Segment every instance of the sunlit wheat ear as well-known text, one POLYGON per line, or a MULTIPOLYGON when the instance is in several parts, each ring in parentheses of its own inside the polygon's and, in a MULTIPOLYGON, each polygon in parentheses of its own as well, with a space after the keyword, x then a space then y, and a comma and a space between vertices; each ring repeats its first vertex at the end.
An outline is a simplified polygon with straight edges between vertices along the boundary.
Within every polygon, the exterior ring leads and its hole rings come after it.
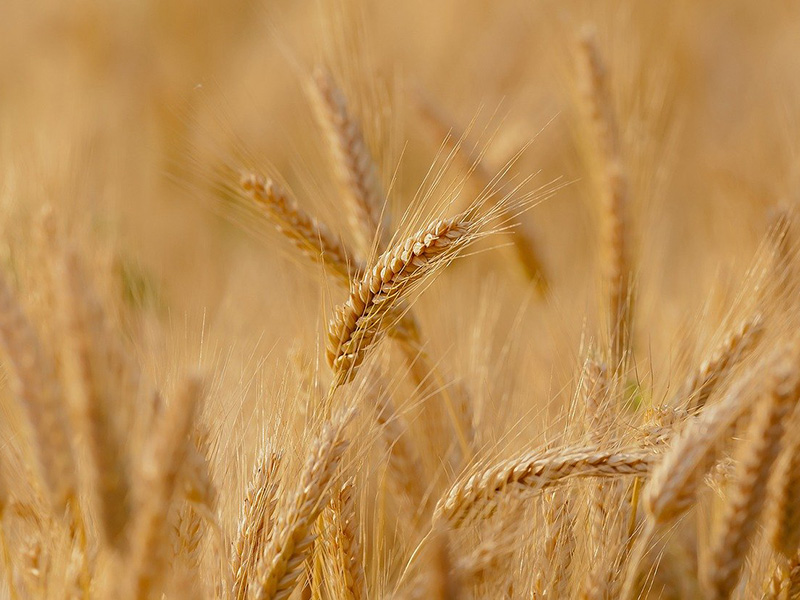
MULTIPOLYGON (((438 141, 441 141, 463 170, 474 183, 474 187, 477 191, 487 193, 485 202, 488 206, 497 201, 502 194, 503 186, 497 184, 484 156, 475 152, 469 146, 464 132, 458 129, 443 112, 430 98, 418 93, 415 98, 419 112, 428 128, 438 141)), ((549 281, 537 242, 524 228, 520 227, 507 234, 515 256, 527 276, 537 287, 542 294, 548 293, 549 281)))
POLYGON ((314 92, 319 120, 325 131, 333 162, 345 193, 345 206, 352 232, 357 242, 358 251, 363 258, 369 256, 377 239, 378 250, 382 251, 388 243, 388 236, 382 220, 385 197, 374 161, 363 136, 362 130, 357 120, 350 112, 344 95, 336 85, 330 72, 319 66, 313 76, 314 92))
POLYGON ((370 348, 385 328, 384 320, 393 308, 410 290, 413 286, 449 260, 474 237, 476 225, 464 216, 437 221, 386 251, 360 280, 353 282, 348 301, 336 308, 328 328, 326 356, 337 381, 342 383, 352 380, 370 348))
POLYGON ((797 366, 798 351, 774 372, 770 393, 755 407, 746 442, 740 448, 735 478, 728 493, 728 501, 724 509, 719 529, 712 544, 708 577, 708 598, 721 599, 730 597, 738 581, 748 552, 750 541, 755 533, 765 501, 767 484, 774 463, 778 455, 787 419, 800 397, 800 377, 797 366))
POLYGON ((65 330, 65 345, 62 358, 71 387, 70 397, 76 419, 76 426, 81 432, 81 440, 87 447, 88 467, 91 475, 92 491, 101 531, 106 543, 120 548, 126 540, 124 534, 130 518, 130 489, 129 466, 123 451, 123 444, 110 411, 119 399, 136 402, 136 397, 125 397, 109 361, 112 346, 104 312, 74 252, 67 250, 59 268, 61 292, 58 296, 65 330))
POLYGON ((611 366, 616 370, 621 364, 628 347, 632 324, 632 284, 628 225, 629 195, 627 176, 621 154, 620 135, 608 88, 607 68, 601 55, 593 28, 587 27, 581 33, 577 50, 577 81, 584 117, 591 133, 597 171, 598 192, 600 213, 602 264, 610 333, 611 366))
MULTIPOLYGON (((316 263, 320 264, 343 284, 349 287, 351 280, 364 270, 354 262, 354 256, 333 236, 325 225, 307 214, 273 181, 254 174, 249 174, 242 177, 240 184, 255 202, 257 208, 263 211, 281 233, 307 258, 316 263)), ((420 350, 419 328, 412 314, 400 302, 390 320, 392 324, 388 334, 404 344, 404 351, 414 358, 420 350)))
POLYGON ((575 447, 565 447, 527 453, 517 458, 509 459, 492 466, 479 468, 467 477, 455 483, 439 501, 436 508, 436 516, 445 518, 455 525, 460 526, 473 521, 478 516, 485 516, 493 511, 499 496, 509 494, 525 497, 534 495, 569 478, 591 477, 614 478, 631 475, 647 475, 656 459, 653 454, 635 449, 625 449, 604 451, 593 448, 575 447))
POLYGON ((240 184, 255 202, 257 209, 261 210, 274 224, 277 229, 308 258, 322 265, 333 275, 348 285, 352 276, 357 272, 357 266, 352 263, 353 257, 331 233, 326 226, 304 212, 275 182, 254 174, 247 174, 242 177, 240 184))
POLYGON ((14 395, 25 414, 33 437, 31 442, 45 489, 54 506, 61 511, 76 494, 75 467, 62 392, 56 377, 51 357, 47 355, 34 328, 25 315, 17 299, 5 280, 4 276, 0 275, 0 341, 6 360, 5 365, 12 383, 14 395))
POLYGON ((314 440, 296 487, 287 493, 286 499, 274 517, 275 523, 269 544, 257 566, 256 573, 251 579, 249 596, 255 600, 281 599, 288 598, 294 590, 303 571, 303 566, 309 555, 314 538, 312 530, 315 521, 329 500, 336 472, 348 443, 344 436, 345 428, 353 413, 347 411, 336 416, 333 421, 326 423, 320 435, 314 440))
POLYGON ((277 476, 281 458, 280 454, 270 450, 265 450, 257 461, 242 504, 238 532, 232 548, 231 564, 233 579, 233 600, 243 600, 247 596, 249 584, 254 576, 256 567, 270 541, 274 523, 274 515, 278 500, 278 492, 279 480, 277 476))
POLYGON ((337 598, 344 600, 362 600, 367 597, 360 539, 360 534, 354 496, 355 490, 352 480, 345 484, 332 498, 330 504, 322 513, 324 528, 323 532, 329 561, 335 563, 329 566, 329 576, 337 586, 337 598), (331 575, 330 570, 335 571, 331 575))
POLYGON ((644 490, 642 499, 646 517, 645 525, 636 542, 626 569, 626 576, 621 598, 626 599, 635 597, 635 588, 641 564, 658 530, 667 526, 686 512, 694 505, 698 491, 706 475, 716 460, 719 443, 749 408, 749 401, 759 388, 760 382, 757 376, 776 368, 775 355, 763 360, 735 383, 720 401, 689 421, 672 444, 669 450, 655 467, 644 490))
POLYGON ((800 507, 796 499, 800 496, 800 411, 796 408, 788 422, 781 444, 781 454, 777 462, 769 485, 767 523, 767 537, 773 549, 787 559, 791 559, 800 547, 800 507))
POLYGON ((186 380, 179 391, 168 405, 157 424, 153 444, 142 468, 142 475, 137 495, 141 500, 136 512, 132 536, 130 560, 126 566, 126 575, 129 581, 129 597, 141 600, 160 597, 169 558, 164 551, 169 547, 168 520, 177 486, 191 442, 190 435, 195 416, 202 398, 202 386, 199 378, 193 377, 186 380))
POLYGON ((746 320, 736 329, 727 335, 725 339, 714 350, 708 359, 704 360, 696 372, 689 377, 673 401, 673 406, 684 406, 688 401, 690 409, 694 411, 702 409, 718 384, 734 366, 747 357, 756 346, 764 333, 764 319, 759 313, 746 320))

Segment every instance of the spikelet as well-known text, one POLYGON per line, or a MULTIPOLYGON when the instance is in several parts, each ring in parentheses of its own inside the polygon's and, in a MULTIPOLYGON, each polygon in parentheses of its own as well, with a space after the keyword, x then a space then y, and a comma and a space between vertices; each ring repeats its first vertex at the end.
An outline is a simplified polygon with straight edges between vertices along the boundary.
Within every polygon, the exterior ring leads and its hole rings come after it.
POLYGON ((166 408, 157 425, 152 451, 143 467, 140 490, 141 504, 138 508, 134 524, 130 563, 126 569, 129 582, 129 597, 138 600, 160 597, 165 568, 164 549, 168 547, 167 526, 168 517, 186 456, 191 443, 190 434, 194 419, 202 397, 202 388, 199 378, 192 377, 186 380, 172 402, 166 408))
POLYGON ((44 487, 56 509, 63 509, 76 492, 74 461, 61 390, 50 358, 45 352, 34 328, 27 318, 4 277, 0 275, 0 343, 5 354, 15 396, 24 412, 33 435, 32 443, 44 487))
POLYGON ((630 253, 626 219, 628 200, 628 183, 622 160, 620 138, 616 119, 609 94, 606 69, 593 28, 586 28, 581 34, 577 55, 578 79, 581 104, 592 133, 598 171, 599 194, 600 198, 602 261, 610 335, 611 366, 615 371, 620 369, 631 333, 632 313, 630 253))
POLYGON ((506 493, 525 496, 537 493, 568 478, 587 477, 615 478, 630 475, 646 475, 655 461, 654 455, 634 449, 606 450, 581 447, 565 447, 548 450, 530 452, 517 458, 506 460, 487 468, 482 468, 468 477, 455 483, 440 500, 436 508, 436 517, 443 517, 458 526, 477 513, 484 514, 492 511, 498 495, 506 493))
POLYGON ((94 500, 102 534, 107 544, 120 548, 125 541, 124 533, 130 518, 130 486, 128 465, 123 454, 123 445, 110 412, 114 402, 121 398, 129 403, 136 400, 125 396, 110 360, 117 352, 107 326, 104 312, 74 252, 67 251, 60 269, 62 317, 65 333, 65 342, 62 354, 65 371, 72 386, 70 396, 77 429, 82 432, 81 440, 86 446, 94 500))
POLYGON ((600 444, 606 441, 610 425, 613 421, 613 410, 608 401, 609 384, 606 366, 589 357, 584 364, 581 382, 581 397, 583 401, 585 426, 588 441, 593 444, 600 444))
POLYGON ((265 450, 257 461, 242 504, 238 533, 232 549, 231 563, 233 579, 233 600, 243 600, 246 596, 249 584, 272 533, 273 517, 277 503, 278 482, 277 473, 281 460, 280 454, 270 450, 265 450))
POLYGON ((353 413, 348 411, 325 425, 319 437, 314 441, 295 490, 287 497, 287 501, 276 517, 276 524, 268 547, 258 565, 255 576, 251 580, 249 595, 254 600, 281 600, 289 597, 295 588, 311 549, 314 539, 312 528, 320 513, 328 502, 335 474, 348 443, 344 438, 344 430, 353 413))
POLYGON ((738 582, 750 540, 754 534, 765 502, 767 482, 780 448, 781 438, 785 428, 785 421, 800 397, 800 384, 795 351, 789 360, 776 371, 769 396, 761 400, 755 409, 747 442, 741 449, 736 475, 722 518, 721 525, 712 545, 710 561, 709 586, 709 598, 721 599, 729 597, 738 582))
POLYGON ((326 226, 304 212, 275 182, 254 174, 242 175, 240 185, 252 198, 256 204, 274 223, 277 229, 308 258, 322 265, 333 275, 348 285, 351 277, 357 270, 345 248, 330 232, 326 226))
POLYGON ((353 234, 357 242, 357 249, 362 257, 369 256, 377 239, 378 251, 382 251, 389 242, 382 221, 382 211, 385 197, 380 182, 377 169, 363 136, 361 128, 354 116, 349 112, 346 99, 328 71, 318 66, 313 75, 315 103, 321 126, 326 131, 328 144, 335 167, 345 193, 345 207, 353 234))

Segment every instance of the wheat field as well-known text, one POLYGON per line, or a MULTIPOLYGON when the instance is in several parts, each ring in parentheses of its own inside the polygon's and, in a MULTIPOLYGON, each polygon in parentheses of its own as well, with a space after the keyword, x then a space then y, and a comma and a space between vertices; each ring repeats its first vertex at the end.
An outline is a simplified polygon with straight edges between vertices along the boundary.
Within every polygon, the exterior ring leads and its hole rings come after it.
POLYGON ((800 61, 800 4, 795 2, 463 1, 124 0, 9 1, 0 10, 0 580, 2 598, 163 599, 587 599, 800 598, 800 61))

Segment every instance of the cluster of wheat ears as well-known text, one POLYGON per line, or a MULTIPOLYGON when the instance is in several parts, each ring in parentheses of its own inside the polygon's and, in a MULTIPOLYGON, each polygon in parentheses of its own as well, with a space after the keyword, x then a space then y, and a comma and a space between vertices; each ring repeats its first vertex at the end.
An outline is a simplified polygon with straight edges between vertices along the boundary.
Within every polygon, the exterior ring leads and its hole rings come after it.
MULTIPOLYGON (((597 216, 603 324, 579 350, 573 388, 544 439, 498 442, 482 432, 480 410, 505 411, 502 396, 483 399, 432 348, 417 301, 439 273, 477 253, 520 264, 535 302, 546 302, 553 278, 535 237, 515 225, 561 187, 560 181, 535 188, 493 168, 430 98, 417 97, 414 110, 440 147, 442 162, 464 175, 435 203, 423 193, 399 223, 392 223, 386 181, 348 99, 331 73, 320 66, 306 80, 340 190, 337 198, 350 230, 343 236, 301 207, 278 174, 253 172, 238 165, 224 169, 224 201, 273 228, 311 266, 335 305, 324 328, 324 350, 308 342, 295 377, 286 375, 287 397, 307 397, 258 433, 260 450, 238 452, 239 466, 221 467, 216 456, 227 430, 212 423, 204 403, 222 392, 217 372, 190 373, 169 389, 157 389, 131 346, 131 337, 57 213, 45 210, 34 225, 40 270, 35 289, 17 284, 12 270, 0 276, 0 344, 9 388, 3 417, 20 424, 4 442, 0 514, 3 592, 10 598, 222 598, 243 599, 338 598, 800 598, 800 337, 786 325, 797 311, 794 213, 779 211, 754 261, 740 303, 718 343, 665 394, 655 393, 638 377, 636 330, 658 325, 637 320, 637 266, 629 210, 632 180, 620 139, 620 119, 609 96, 609 70, 590 27, 575 37, 574 77, 597 216), (283 444, 299 415, 303 423, 299 442, 283 444), (328 368, 314 369, 314 356, 323 356, 328 368)), ((452 335, 457 345, 478 329, 465 322, 452 335)))

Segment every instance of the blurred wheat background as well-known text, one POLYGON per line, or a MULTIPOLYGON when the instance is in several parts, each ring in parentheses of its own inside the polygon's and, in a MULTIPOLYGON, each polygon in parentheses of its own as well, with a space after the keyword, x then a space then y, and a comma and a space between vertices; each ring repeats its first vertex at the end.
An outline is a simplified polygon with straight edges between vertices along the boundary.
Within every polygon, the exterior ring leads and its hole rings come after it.
POLYGON ((800 598, 800 356, 796 208, 800 178, 800 4, 792 2, 366 1, 7 1, 0 11, 0 540, 2 595, 9 598, 800 598))

